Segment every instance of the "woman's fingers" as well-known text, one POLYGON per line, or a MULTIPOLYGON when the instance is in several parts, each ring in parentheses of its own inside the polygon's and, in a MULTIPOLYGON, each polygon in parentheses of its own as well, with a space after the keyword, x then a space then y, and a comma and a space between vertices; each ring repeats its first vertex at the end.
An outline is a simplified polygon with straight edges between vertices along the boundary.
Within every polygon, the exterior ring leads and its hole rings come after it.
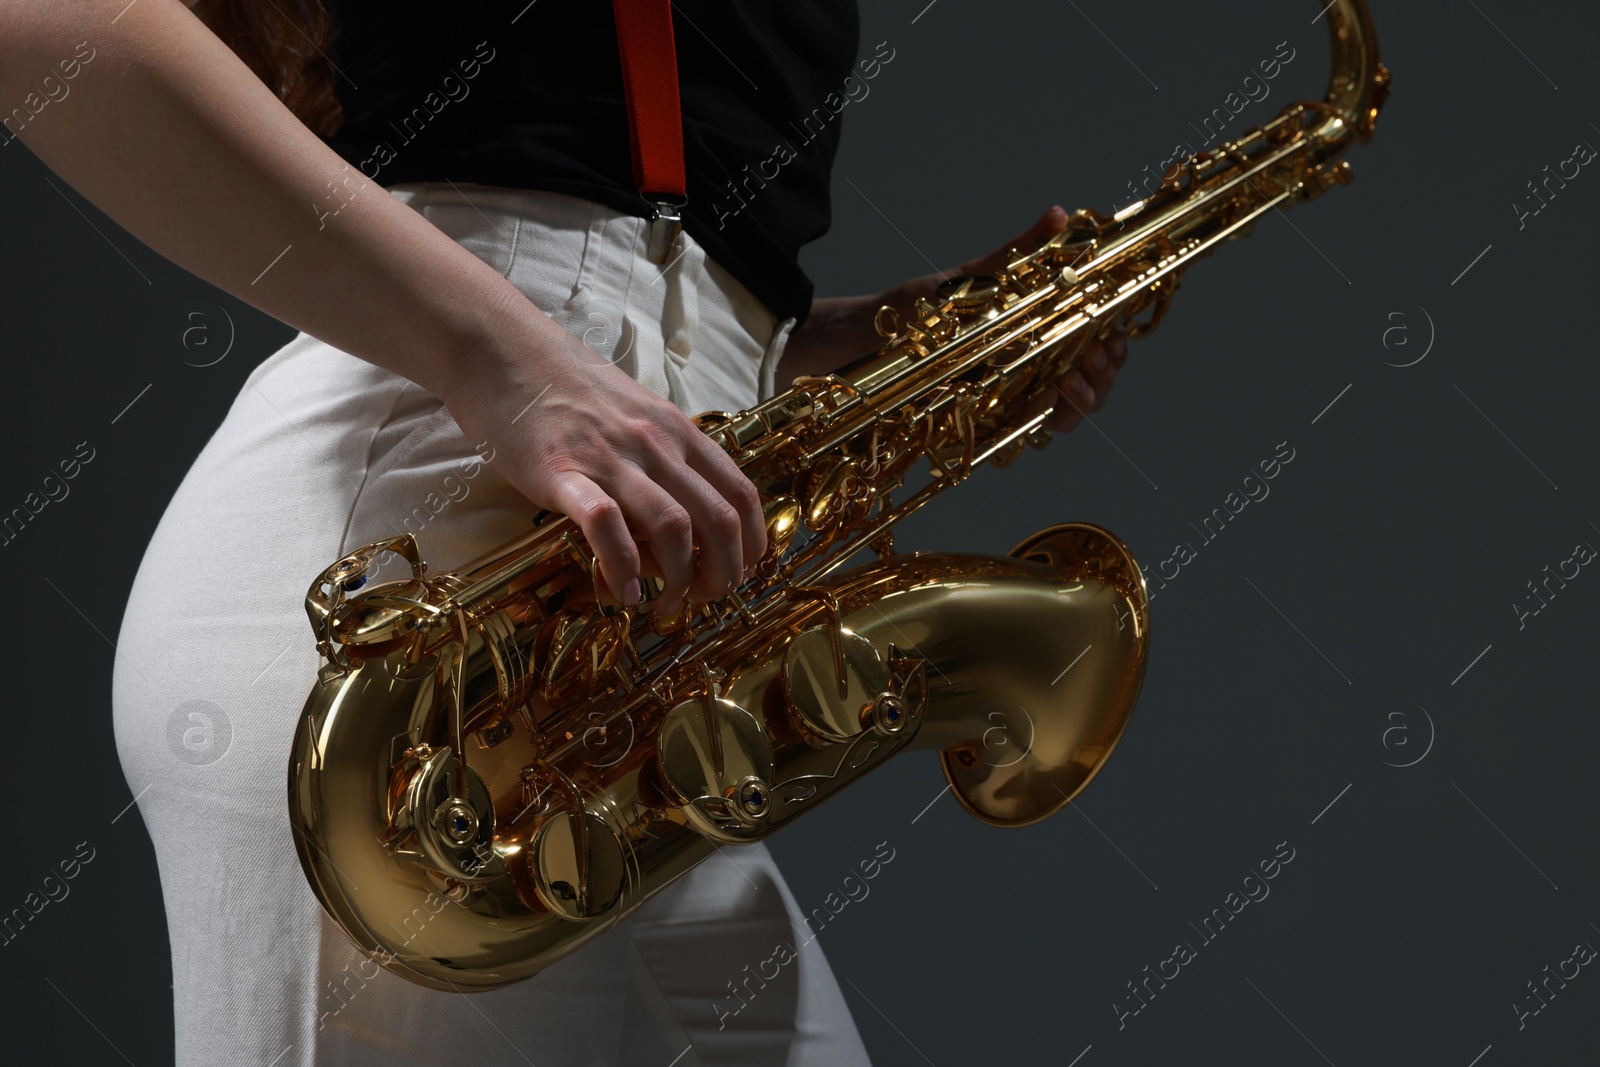
POLYGON ((483 377, 451 391, 445 405, 469 439, 493 441, 500 458, 495 467, 534 504, 567 514, 579 526, 596 560, 603 592, 629 606, 639 603, 643 557, 662 579, 662 608, 673 611, 688 593, 705 602, 721 598, 740 582, 766 549, 760 495, 731 459, 681 411, 593 353, 567 331, 559 331, 558 348, 533 374, 533 364, 490 364, 483 377), (511 426, 538 403, 536 416, 511 426))
POLYGON ((738 573, 733 579, 735 585, 739 584, 745 575, 764 555, 767 547, 765 521, 759 492, 728 455, 708 438, 697 432, 687 451, 686 462, 696 472, 734 509, 738 524, 737 542, 742 560, 738 573))
POLYGON ((1097 342, 1090 349, 1078 369, 1086 380, 1093 394, 1092 406, 1085 410, 1092 412, 1099 409, 1103 405, 1108 394, 1115 381, 1117 370, 1117 365, 1112 356, 1109 345, 1097 342))
MULTIPOLYGON (((744 566, 743 540, 749 522, 735 505, 681 458, 656 469, 646 471, 686 514, 692 528, 692 543, 699 547, 698 573, 692 573, 693 559, 685 557, 691 569, 690 589, 698 600, 717 600, 742 581, 744 566)), ((661 549, 656 549, 657 558, 669 569, 679 561, 661 560, 661 549)))
POLYGON ((620 602, 631 605, 638 601, 638 580, 648 557, 649 572, 662 578, 660 609, 672 613, 687 594, 704 603, 718 599, 743 581, 746 567, 754 564, 766 547, 759 494, 731 459, 677 410, 651 407, 629 423, 626 436, 597 439, 573 453, 585 457, 582 472, 559 473, 551 484, 558 498, 554 506, 577 521, 598 561, 606 586, 620 602))
POLYGON ((1092 399, 1092 392, 1078 371, 1074 370, 1056 383, 1055 410, 1045 422, 1045 427, 1053 432, 1063 433, 1072 430, 1081 422, 1092 399))
POLYGON ((958 270, 964 273, 992 273, 1005 267, 1009 259, 1009 250, 1014 248, 1025 254, 1031 253, 1066 227, 1070 216, 1059 204, 1049 208, 1027 229, 994 251, 963 264, 958 270))
POLYGON ((695 524, 690 512, 681 501, 640 469, 624 467, 615 477, 613 488, 633 537, 648 544, 648 551, 665 584, 659 599, 661 607, 669 613, 675 610, 694 582, 694 560, 695 524))
POLYGON ((638 549, 621 505, 589 477, 577 471, 562 471, 551 479, 551 506, 577 522, 598 561, 602 579, 613 596, 621 603, 631 605, 640 598, 640 562, 638 549))
POLYGON ((1076 427, 1083 419, 1103 406, 1127 355, 1127 342, 1125 333, 1111 334, 1105 341, 1096 340, 1081 356, 1074 369, 1056 382, 1056 410, 1046 422, 1046 428, 1056 432, 1066 432, 1076 427))

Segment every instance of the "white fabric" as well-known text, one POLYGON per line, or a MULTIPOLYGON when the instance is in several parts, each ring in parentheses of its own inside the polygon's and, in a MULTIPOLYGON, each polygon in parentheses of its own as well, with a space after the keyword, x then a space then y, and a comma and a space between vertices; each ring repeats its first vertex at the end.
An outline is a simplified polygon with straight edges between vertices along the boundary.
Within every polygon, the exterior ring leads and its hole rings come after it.
MULTIPOLYGON (((411 528, 434 567, 452 567, 525 529, 534 508, 482 462, 437 399, 416 385, 301 333, 254 371, 170 502, 141 564, 122 624, 114 680, 114 719, 120 759, 156 849, 172 948, 178 1065, 182 1067, 329 1065, 467 1065, 841 1067, 869 1062, 821 946, 804 943, 802 914, 764 845, 726 849, 651 900, 623 924, 537 977, 506 989, 469 996, 425 990, 376 967, 326 918, 301 872, 286 815, 287 757, 294 726, 319 664, 302 601, 312 577, 351 548, 411 528), (739 1001, 731 991, 782 942, 798 948, 798 958, 739 1001)), ((505 275, 537 305, 642 381, 688 411, 747 408, 770 376, 789 329, 684 235, 666 268, 646 256, 650 224, 569 195, 417 182, 392 192, 505 275)))

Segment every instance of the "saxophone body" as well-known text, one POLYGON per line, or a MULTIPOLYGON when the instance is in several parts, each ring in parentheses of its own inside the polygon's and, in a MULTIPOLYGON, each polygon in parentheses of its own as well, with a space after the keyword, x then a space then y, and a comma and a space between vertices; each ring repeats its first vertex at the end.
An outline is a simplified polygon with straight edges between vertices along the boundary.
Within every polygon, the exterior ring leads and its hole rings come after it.
POLYGON ((1041 428, 1061 378, 1095 339, 1117 329, 1136 337, 1156 328, 1186 267, 1263 216, 1349 180, 1343 149, 1369 136, 1388 84, 1364 0, 1335 0, 1327 9, 1334 66, 1326 99, 1290 105, 1268 123, 1173 167, 1156 193, 1111 215, 1079 210, 1061 235, 992 276, 954 278, 905 314, 879 312, 880 347, 830 376, 807 378, 747 412, 700 415, 699 426, 728 452, 761 492, 770 545, 754 576, 723 599, 666 615, 608 602, 579 529, 565 516, 541 514, 526 534, 446 573, 432 573, 409 533, 367 545, 338 560, 314 579, 305 601, 323 664, 298 722, 289 761, 288 809, 302 866, 320 902, 357 945, 390 970, 424 986, 467 993, 527 979, 600 935, 720 847, 760 840, 907 748, 936 750, 951 792, 973 817, 995 826, 1025 826, 1057 812, 1091 781, 1117 744, 1136 701, 1148 654, 1149 620, 1143 573, 1123 542, 1092 524, 1066 523, 1031 535, 1004 557, 894 551, 893 526, 986 465, 1005 466, 1050 436, 1041 428), (410 566, 408 578, 367 581, 390 553, 410 566))

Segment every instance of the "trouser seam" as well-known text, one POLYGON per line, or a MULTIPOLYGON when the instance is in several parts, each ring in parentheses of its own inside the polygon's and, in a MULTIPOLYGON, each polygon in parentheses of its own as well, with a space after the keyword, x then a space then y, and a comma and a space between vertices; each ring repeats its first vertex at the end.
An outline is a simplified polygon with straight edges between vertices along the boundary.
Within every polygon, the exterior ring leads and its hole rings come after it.
POLYGON ((349 548, 347 542, 357 509, 367 486, 370 473, 373 466, 376 442, 378 438, 393 420, 408 387, 415 384, 403 379, 394 393, 393 399, 385 416, 373 430, 369 438, 360 479, 348 509, 339 540, 339 551, 341 555, 347 554, 349 548))
POLYGON ((512 269, 517 260, 520 238, 520 234, 523 220, 528 214, 530 210, 529 203, 532 191, 524 190, 521 197, 520 208, 514 219, 514 227, 504 268, 501 273, 509 282, 512 269))

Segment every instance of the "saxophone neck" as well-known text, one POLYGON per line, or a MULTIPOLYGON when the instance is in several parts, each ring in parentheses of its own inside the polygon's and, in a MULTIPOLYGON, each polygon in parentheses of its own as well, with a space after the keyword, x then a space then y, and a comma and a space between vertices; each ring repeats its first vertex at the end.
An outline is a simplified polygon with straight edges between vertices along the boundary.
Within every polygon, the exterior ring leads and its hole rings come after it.
POLYGON ((1366 0, 1332 0, 1321 17, 1326 19, 1330 33, 1331 63, 1329 86, 1324 102, 1330 114, 1319 135, 1326 141, 1345 142, 1354 137, 1364 141, 1369 139, 1389 89, 1390 73, 1379 57, 1377 39, 1366 0))

